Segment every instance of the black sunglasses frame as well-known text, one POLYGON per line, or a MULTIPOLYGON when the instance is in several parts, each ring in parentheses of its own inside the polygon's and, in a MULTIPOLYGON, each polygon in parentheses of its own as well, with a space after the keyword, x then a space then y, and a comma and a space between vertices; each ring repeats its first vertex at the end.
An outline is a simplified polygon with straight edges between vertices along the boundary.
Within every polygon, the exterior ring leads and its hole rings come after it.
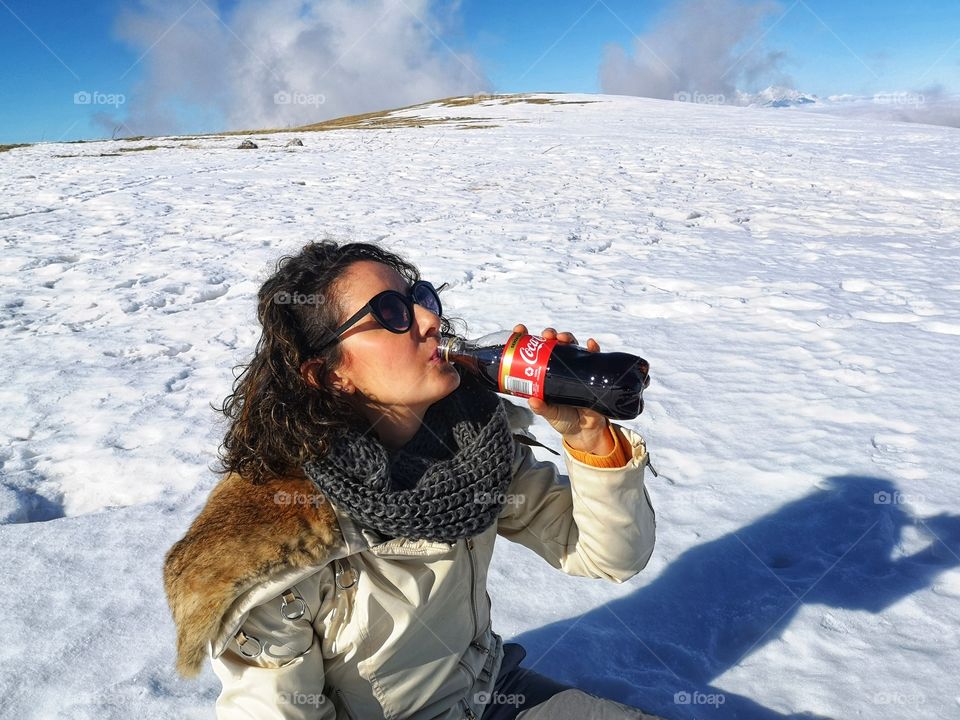
POLYGON ((395 290, 386 290, 376 295, 352 316, 335 330, 332 338, 321 346, 317 352, 323 350, 339 341, 343 333, 362 319, 368 314, 373 315, 374 319, 385 329, 396 334, 402 334, 409 331, 412 326, 415 315, 414 304, 422 304, 417 302, 414 297, 418 287, 427 287, 435 297, 437 305, 437 315, 442 315, 442 305, 439 294, 449 283, 444 283, 438 288, 434 288, 431 282, 420 280, 413 283, 407 296, 395 290), (405 328, 397 329, 387 322, 380 311, 380 304, 384 297, 395 296, 407 307, 409 322, 405 328))

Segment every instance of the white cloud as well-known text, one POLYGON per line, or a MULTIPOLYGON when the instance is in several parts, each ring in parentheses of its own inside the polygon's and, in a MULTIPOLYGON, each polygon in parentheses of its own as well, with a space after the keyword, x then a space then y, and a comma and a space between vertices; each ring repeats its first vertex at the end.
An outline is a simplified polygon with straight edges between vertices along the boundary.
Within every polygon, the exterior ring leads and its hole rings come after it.
POLYGON ((902 102, 897 106, 893 107, 893 119, 904 122, 912 122, 947 126, 952 127, 960 127, 960 96, 947 94, 942 85, 937 84, 925 88, 913 93, 905 93, 895 94, 894 97, 914 98, 915 102, 902 102))
POLYGON ((840 95, 828 97, 828 102, 807 109, 812 111, 838 115, 894 121, 960 127, 960 95, 946 93, 942 85, 933 85, 918 90, 910 91, 880 91, 871 96, 840 95))
POLYGON ((786 85, 793 84, 779 71, 785 53, 765 48, 763 41, 763 21, 783 8, 772 2, 743 3, 732 0, 681 0, 667 11, 652 30, 635 40, 632 57, 619 45, 608 45, 600 70, 600 83, 604 92, 609 93, 671 99, 678 93, 720 95, 732 102, 737 90, 771 83, 786 85))
POLYGON ((437 9, 430 0, 240 0, 227 11, 214 0, 141 0, 137 8, 123 12, 117 23, 116 33, 143 58, 130 72, 143 76, 128 100, 126 126, 136 134, 159 134, 200 128, 229 129, 294 126, 337 116, 406 105, 441 97, 471 93, 489 88, 489 83, 472 55, 452 51, 441 39, 456 20, 456 6, 437 9))

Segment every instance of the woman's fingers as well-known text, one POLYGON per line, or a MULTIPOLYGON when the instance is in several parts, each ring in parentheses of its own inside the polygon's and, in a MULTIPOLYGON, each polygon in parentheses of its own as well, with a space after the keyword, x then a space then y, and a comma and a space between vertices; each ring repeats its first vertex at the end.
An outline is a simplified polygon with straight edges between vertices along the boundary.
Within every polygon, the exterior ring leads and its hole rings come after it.
MULTIPOLYGON (((546 340, 555 340, 562 344, 579 344, 575 336, 569 332, 562 332, 558 333, 554 327, 547 327, 540 333, 540 337, 546 340)), ((586 350, 593 352, 599 352, 601 348, 595 339, 591 338, 587 341, 586 350)), ((527 334, 528 332, 527 327, 523 324, 518 324, 514 327, 513 332, 527 334)))
POLYGON ((568 332, 564 332, 558 333, 553 327, 548 327, 542 331, 541 336, 546 340, 556 340, 560 343, 567 344, 577 344, 577 340, 573 334, 568 332))

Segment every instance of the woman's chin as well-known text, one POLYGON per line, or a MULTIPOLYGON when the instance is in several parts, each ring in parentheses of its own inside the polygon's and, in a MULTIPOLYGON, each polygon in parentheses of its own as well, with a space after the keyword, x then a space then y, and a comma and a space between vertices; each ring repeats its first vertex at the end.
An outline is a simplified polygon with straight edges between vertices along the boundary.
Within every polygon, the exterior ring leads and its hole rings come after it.
POLYGON ((459 386, 461 382, 461 377, 452 364, 444 363, 448 369, 441 368, 442 376, 446 383, 445 386, 446 389, 438 399, 445 397, 456 390, 459 386))

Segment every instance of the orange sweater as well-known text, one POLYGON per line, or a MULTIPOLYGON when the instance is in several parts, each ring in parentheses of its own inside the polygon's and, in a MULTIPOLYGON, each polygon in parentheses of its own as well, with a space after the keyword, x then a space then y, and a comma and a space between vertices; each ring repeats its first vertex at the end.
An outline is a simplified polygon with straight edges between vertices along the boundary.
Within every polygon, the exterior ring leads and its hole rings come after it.
POLYGON ((563 445, 574 459, 592 466, 606 468, 617 468, 624 467, 632 457, 631 446, 620 430, 610 423, 609 429, 612 434, 614 442, 614 449, 608 455, 597 455, 574 449, 563 439, 563 445))

